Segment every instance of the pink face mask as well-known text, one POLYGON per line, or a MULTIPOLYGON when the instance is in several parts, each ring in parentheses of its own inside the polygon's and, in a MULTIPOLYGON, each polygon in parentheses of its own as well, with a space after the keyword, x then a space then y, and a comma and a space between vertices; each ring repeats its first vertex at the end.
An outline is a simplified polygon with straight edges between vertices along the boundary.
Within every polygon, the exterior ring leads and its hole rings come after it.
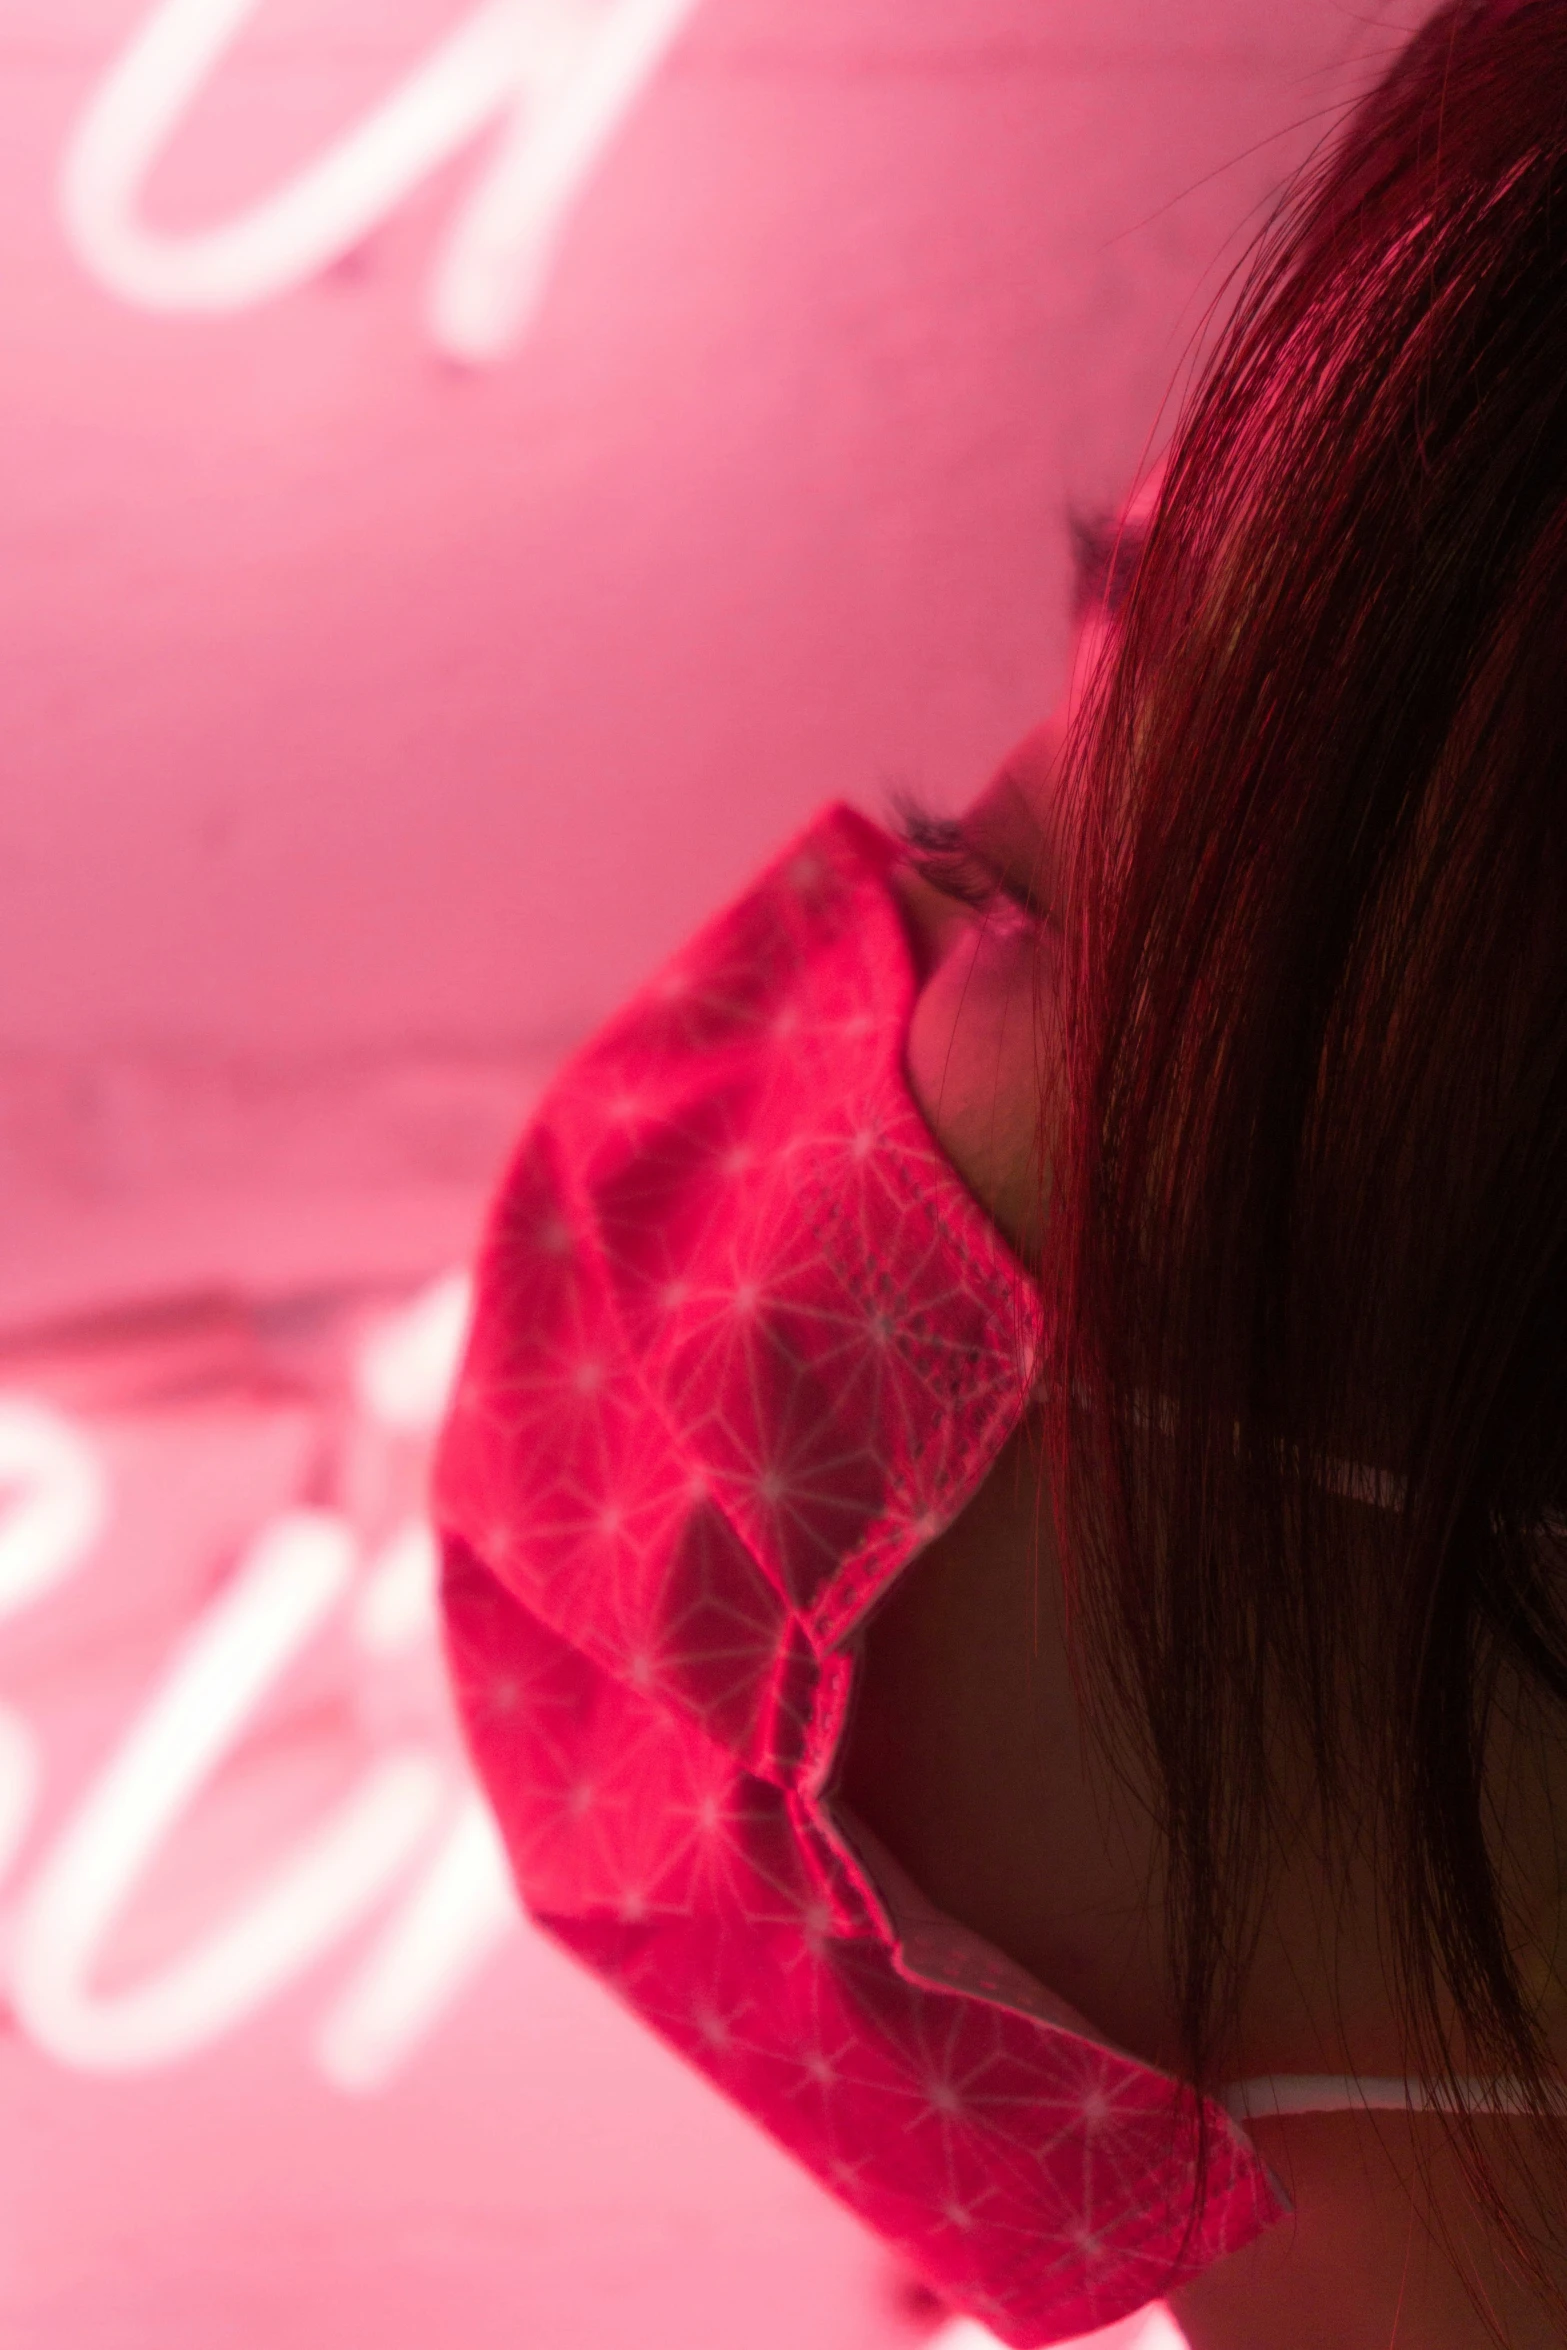
POLYGON ((471 1745, 532 1916, 908 2258, 943 2296, 1017 2345, 1054 2340, 1112 2322, 1256 2235, 1284 2206, 1248 2139, 1214 2106, 1209 2198, 1190 2231, 1196 2117, 1190 2095, 1115 2049, 1003 1955, 934 1911, 831 1796, 863 1621, 896 1574, 972 1496, 1025 1408, 1041 1334, 1032 1286, 930 1135, 901 1072, 915 977, 889 875, 897 844, 841 808, 825 815, 565 1070, 528 1134, 495 1207, 480 1269, 476 1326, 436 1476, 450 1651, 471 1745))

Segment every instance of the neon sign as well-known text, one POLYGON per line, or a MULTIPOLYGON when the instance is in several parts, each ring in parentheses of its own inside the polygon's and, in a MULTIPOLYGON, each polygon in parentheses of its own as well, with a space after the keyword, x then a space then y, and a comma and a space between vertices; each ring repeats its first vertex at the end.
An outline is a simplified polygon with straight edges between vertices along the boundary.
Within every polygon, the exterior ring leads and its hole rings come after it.
MULTIPOLYGON (((107 1484, 93 1448, 59 1415, 24 1397, 0 1396, 0 1488, 10 1503, 0 1524, 0 1621, 29 1607, 67 1579, 89 1557, 108 1519, 107 1484)), ((22 1841, 35 1806, 41 1772, 36 1741, 28 1724, 9 1708, 0 1706, 0 1875, 8 1867, 22 1841)))
POLYGON ((230 220, 194 233, 170 235, 150 227, 140 212, 140 196, 158 160, 260 0, 162 0, 129 41, 89 99, 71 134, 60 171, 59 202, 68 237, 83 266, 122 300, 149 311, 222 313, 248 308, 297 287, 354 248, 432 172, 489 128, 497 142, 455 219, 429 285, 425 318, 436 345, 451 358, 477 364, 495 359, 519 340, 537 311, 569 210, 698 0, 485 0, 366 117, 280 187, 230 220))
MULTIPOLYGON (((388 2081, 519 1918, 502 1850, 484 1804, 446 1748, 405 1735, 364 1765, 358 1781, 224 1917, 154 1974, 108 1994, 93 1979, 119 1915, 224 1758, 239 1745, 270 1686, 339 1617, 369 1669, 436 1639, 436 1544, 422 1518, 402 1521, 367 1558, 348 1518, 328 1508, 292 1508, 259 1526, 232 1576, 189 1626, 132 1720, 28 1877, 10 1923, 8 1989, 19 2026, 63 2066, 94 2073, 139 2071, 170 2064, 220 2040, 267 2004, 375 1910, 391 1905, 375 1939, 330 2003, 312 2042, 317 2070, 344 2092, 370 2091, 388 2081)), ((58 1412, 28 1398, 0 1399, 0 1615, 22 1613, 83 1566, 110 1523, 108 1484, 90 1440, 58 1412)), ((354 1397, 365 1418, 404 1437, 425 1438, 439 1421, 461 1351, 470 1307, 466 1277, 448 1275, 370 1332, 355 1363, 354 1397)), ((35 1804, 42 1768, 35 1734, 17 1712, 0 1708, 0 1873, 15 1856, 35 1804)))
POLYGON ((93 1958, 146 1863, 236 1738, 267 1688, 342 1599, 353 1576, 353 1541, 347 1525, 329 1513, 298 1511, 264 1528, 236 1577, 189 1633, 154 1695, 64 1830, 30 1888, 14 1934, 12 2004, 34 2041, 67 2063, 91 2070, 139 2069, 191 2053, 233 2027, 331 1945, 401 1870, 431 1824, 443 1786, 439 1764, 414 1750, 385 1758, 241 1910, 160 1976, 112 1999, 94 1997, 89 1980, 93 1958))
MULTIPOLYGON (((370 1937, 307 2031, 315 2073, 340 2094, 362 2097, 389 2084, 521 1921, 499 1837, 478 1790, 438 1740, 403 1736, 360 1765, 358 1781, 210 1925, 130 1986, 105 1992, 94 1981, 117 1920, 219 1765, 249 1736, 268 1687, 334 1623, 370 1668, 424 1649, 436 1638, 436 1548, 424 1519, 407 1517, 367 1551, 346 1513, 294 1506, 264 1520, 220 1589, 190 1620, 88 1785, 29 1872, 7 1926, 6 1985, 20 2032, 63 2067, 93 2076, 162 2069, 221 2043, 378 1912, 370 1937)), ((18 1617, 85 1567, 114 1520, 108 1478, 89 1436, 36 1399, 0 1396, 0 1608, 18 1617)), ((438 1280, 370 1331, 356 1352, 351 1385, 360 1436, 380 1429, 419 1444, 440 1420, 464 1343, 472 1296, 465 1276, 438 1280)), ((1158 2309, 1102 2337, 1107 2350, 1184 2350, 1183 2336, 1158 2309)), ((42 1771, 32 1732, 18 1715, 0 1710, 0 1787, 13 1740, 21 1742, 29 1796, 42 1771)), ((952 2318, 931 2337, 941 2350, 999 2350, 995 2337, 973 2319, 952 2318)), ((0 1878, 15 1854, 0 1845, 0 1878)))

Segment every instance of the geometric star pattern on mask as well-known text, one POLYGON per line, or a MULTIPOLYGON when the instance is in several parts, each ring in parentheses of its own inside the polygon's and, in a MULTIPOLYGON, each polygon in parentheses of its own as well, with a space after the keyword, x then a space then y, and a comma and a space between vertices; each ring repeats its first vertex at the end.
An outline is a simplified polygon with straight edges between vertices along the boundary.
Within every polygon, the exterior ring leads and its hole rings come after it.
POLYGON ((856 814, 829 810, 565 1068, 526 1134, 487 1225, 469 1351, 437 1458, 448 1652, 467 1735, 529 1913, 961 2307, 1013 2344, 1046 2342, 1108 2324, 1257 2234, 1283 2207, 1276 2184, 1230 2118, 1115 2048, 980 1938, 936 1914, 831 1798, 864 1614, 974 1492, 1023 1412, 1040 1357, 1034 1287, 935 1143, 908 1091, 901 1061, 915 978, 889 875, 896 845, 856 814), (1192 2204, 1199 2123, 1208 2141, 1207 2194, 1192 2204))

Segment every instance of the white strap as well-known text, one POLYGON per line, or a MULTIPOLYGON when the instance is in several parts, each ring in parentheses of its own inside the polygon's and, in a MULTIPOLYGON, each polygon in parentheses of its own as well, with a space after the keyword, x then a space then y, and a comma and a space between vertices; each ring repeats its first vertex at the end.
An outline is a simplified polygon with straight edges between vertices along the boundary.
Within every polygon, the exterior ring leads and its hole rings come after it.
POLYGON ((1353 2110, 1392 2111, 1433 2111, 1466 2110, 1477 2114, 1519 2115, 1537 2111, 1520 2084, 1505 2079, 1492 2082, 1472 2079, 1459 2083, 1456 2095, 1451 2087, 1394 2077, 1275 2075, 1243 2081, 1224 2091, 1221 2102, 1236 2122, 1261 2117, 1353 2110))

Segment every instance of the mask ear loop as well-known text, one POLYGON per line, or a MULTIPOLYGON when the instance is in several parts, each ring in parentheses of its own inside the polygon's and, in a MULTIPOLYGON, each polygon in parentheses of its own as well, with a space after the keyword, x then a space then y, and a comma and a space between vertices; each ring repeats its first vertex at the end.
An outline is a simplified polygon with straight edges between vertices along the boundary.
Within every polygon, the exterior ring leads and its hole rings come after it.
POLYGON ((1245 2080, 1224 2091, 1219 2101, 1234 2121, 1352 2110, 1377 2111, 1466 2111, 1475 2115, 1524 2116, 1541 2112, 1517 2081, 1462 2079, 1456 2089, 1403 2078, 1279 2074, 1245 2080))

